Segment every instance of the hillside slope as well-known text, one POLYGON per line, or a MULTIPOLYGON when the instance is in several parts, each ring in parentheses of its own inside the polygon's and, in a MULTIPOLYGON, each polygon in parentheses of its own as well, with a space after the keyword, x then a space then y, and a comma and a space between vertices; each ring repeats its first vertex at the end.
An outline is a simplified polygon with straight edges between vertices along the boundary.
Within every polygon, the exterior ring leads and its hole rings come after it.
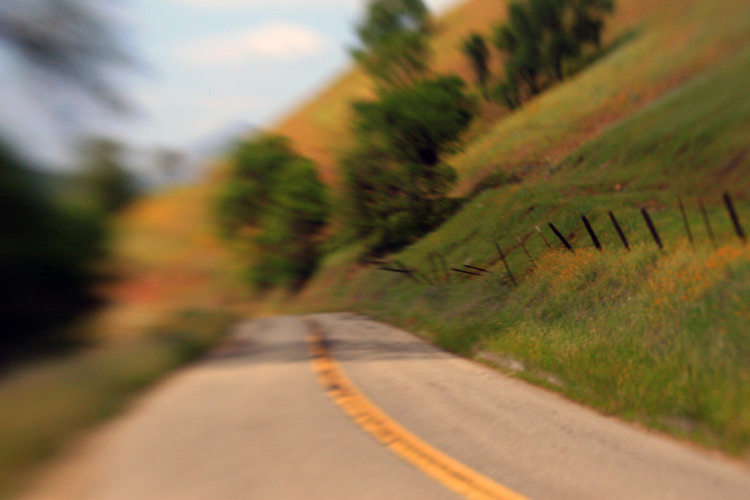
POLYGON ((750 102, 746 95, 746 83, 750 77, 750 50, 744 49, 712 70, 605 131, 560 161, 520 182, 483 192, 443 226, 398 255, 388 257, 422 272, 416 280, 356 263, 361 250, 353 247, 330 256, 324 268, 295 301, 297 310, 354 309, 414 329, 444 347, 490 363, 602 410, 739 454, 750 452, 750 337, 746 336, 750 295, 750 248, 736 236, 721 197, 724 191, 732 193, 741 221, 750 222, 750 102), (665 247, 659 251, 638 209, 648 209, 665 247), (626 252, 609 220, 608 211, 615 213, 632 249, 626 252), (695 246, 689 244, 676 198, 683 198, 695 246), (596 250, 580 219, 586 214, 604 248, 596 250), (512 285, 493 243, 498 241, 519 286, 512 285), (547 226, 551 221, 576 249, 567 252, 547 226), (465 264, 490 271, 482 276, 443 271, 442 267, 470 270, 465 264), (717 243, 711 244, 699 206, 702 198, 717 243), (550 249, 535 228, 542 227, 550 249))
MULTIPOLYGON (((720 195, 727 190, 733 195, 746 229, 750 229, 750 101, 747 97, 750 66, 750 4, 744 0, 709 2, 698 0, 618 0, 618 10, 605 36, 609 51, 592 66, 494 124, 479 124, 470 143, 453 160, 460 177, 459 192, 467 192, 485 176, 504 171, 518 181, 480 194, 440 228, 393 258, 428 274, 433 284, 418 283, 359 263, 363 249, 355 245, 328 256, 320 271, 302 292, 294 296, 276 292, 252 312, 356 309, 420 332, 443 347, 480 359, 602 410, 740 455, 750 453, 750 338, 746 334, 750 296, 750 252, 734 235, 720 195), (435 267, 435 254, 455 268, 468 264, 493 272, 481 278, 449 271, 450 281, 435 267), (657 250, 639 212, 647 207, 665 243, 665 251, 657 250), (618 216, 633 249, 624 250, 608 219, 609 209, 618 216), (697 247, 688 245, 676 197, 683 197, 697 247), (602 253, 593 248, 579 216, 587 215, 606 249, 602 253), (577 250, 565 253, 546 225, 554 222, 577 250), (704 199, 717 241, 715 247, 709 242, 698 202, 704 199), (498 241, 520 286, 510 284, 493 242, 498 241), (535 231, 542 227, 552 248, 535 231), (523 240, 533 263, 519 245, 523 240)), ((153 241, 174 240, 181 255, 132 267, 134 281, 169 270, 163 293, 181 301, 181 279, 202 266, 221 271, 204 273, 207 295, 225 286, 229 259, 205 237, 210 207, 210 189, 204 186, 178 196, 152 199, 143 213, 134 210, 128 226, 144 249, 153 241), (162 203, 173 206, 159 222, 161 228, 184 219, 179 237, 145 222, 162 203), (183 205, 201 223, 191 226, 180 211, 183 205)), ((368 95, 366 78, 355 70, 347 73, 276 126, 276 130, 291 137, 300 152, 317 160, 327 181, 336 182, 335 155, 347 142, 346 117, 349 99, 368 95)), ((472 28, 485 32, 503 16, 503 1, 471 0, 444 17, 436 43, 436 68, 467 74, 456 44, 472 28)), ((134 263, 144 259, 142 251, 135 251, 134 263)))
MULTIPOLYGON (((322 91, 294 110, 272 128, 277 132, 290 138, 298 152, 319 164, 321 176, 327 183, 333 183, 337 177, 336 166, 336 157, 347 144, 349 133, 348 128, 349 102, 370 96, 372 91, 368 78, 355 67, 341 75, 322 91)), ((469 0, 436 19, 436 31, 432 45, 433 69, 438 73, 453 72, 468 80, 472 78, 469 64, 459 49, 462 39, 472 32, 489 33, 492 26, 505 17, 505 6, 502 0, 469 0)))
MULTIPOLYGON (((579 85, 566 87, 570 95, 560 97, 544 96, 531 103, 528 112, 514 114, 509 120, 503 120, 481 140, 470 146, 454 162, 465 174, 461 187, 464 191, 501 161, 517 169, 533 164, 546 164, 557 161, 584 141, 596 135, 607 125, 633 112, 731 53, 747 40, 745 20, 746 2, 735 0, 718 3, 695 0, 618 0, 616 13, 608 23, 603 42, 615 55, 578 77, 579 85)), ((318 162, 323 179, 332 184, 337 177, 336 157, 350 141, 348 128, 349 102, 369 96, 371 92, 367 78, 358 69, 351 69, 283 118, 272 129, 290 138, 298 151, 318 162)), ((437 20, 438 29, 433 41, 433 69, 439 73, 457 73, 468 81, 472 79, 469 63, 460 51, 461 39, 474 30, 491 37, 493 27, 505 18, 507 2, 500 0, 468 0, 437 20)), ((500 73, 497 53, 493 50, 493 67, 496 74, 500 73)), ((482 131, 485 123, 476 126, 482 131)))

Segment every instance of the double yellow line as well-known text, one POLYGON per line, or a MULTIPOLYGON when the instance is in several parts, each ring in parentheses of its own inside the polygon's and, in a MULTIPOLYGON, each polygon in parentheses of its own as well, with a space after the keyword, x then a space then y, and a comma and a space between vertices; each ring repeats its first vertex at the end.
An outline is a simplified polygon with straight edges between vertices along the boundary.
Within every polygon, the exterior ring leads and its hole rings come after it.
POLYGON ((527 499, 462 464, 418 438, 396 422, 361 393, 333 358, 325 345, 322 328, 312 321, 308 321, 309 333, 308 337, 313 367, 319 382, 334 401, 352 420, 402 458, 445 486, 468 499, 477 500, 527 500, 527 499))

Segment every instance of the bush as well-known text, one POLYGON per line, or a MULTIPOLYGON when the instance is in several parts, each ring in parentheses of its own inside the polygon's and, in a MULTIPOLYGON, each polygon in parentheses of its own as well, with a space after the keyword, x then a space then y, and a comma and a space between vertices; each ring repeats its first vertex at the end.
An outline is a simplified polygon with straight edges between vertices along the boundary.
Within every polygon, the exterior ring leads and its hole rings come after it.
POLYGON ((585 46, 592 45, 598 50, 601 44, 601 33, 604 27, 604 17, 614 10, 614 0, 528 0, 512 2, 508 8, 508 21, 496 27, 493 40, 496 47, 504 56, 505 80, 499 84, 495 91, 496 96, 510 109, 518 108, 524 95, 536 95, 542 88, 542 77, 546 73, 550 81, 560 81, 565 77, 564 64, 579 57, 585 46))
POLYGON ((260 289, 287 284, 298 285, 314 271, 318 258, 319 234, 326 222, 328 214, 328 201, 325 187, 318 178, 314 164, 293 152, 285 138, 274 135, 264 135, 241 143, 235 148, 230 175, 217 201, 217 219, 223 235, 231 239, 245 239, 257 249, 257 256, 246 272, 248 279, 260 289), (246 237, 241 229, 256 228, 257 236, 246 237))
POLYGON ((64 209, 47 194, 39 190, 34 182, 32 170, 6 147, 0 146, 0 321, 3 326, 0 340, 6 353, 7 349, 64 339, 51 337, 54 328, 65 323, 96 303, 89 289, 96 277, 92 269, 93 262, 101 256, 105 237, 104 222, 100 216, 83 210, 64 209))
POLYGON ((372 241, 375 249, 392 250, 407 244, 442 222, 449 212, 446 198, 456 179, 455 171, 442 160, 445 155, 456 151, 460 145, 460 136, 474 117, 474 104, 465 93, 465 84, 459 77, 443 76, 421 81, 410 87, 401 87, 381 92, 378 100, 355 103, 357 145, 341 160, 349 200, 353 207, 350 224, 358 231, 359 235, 372 241))

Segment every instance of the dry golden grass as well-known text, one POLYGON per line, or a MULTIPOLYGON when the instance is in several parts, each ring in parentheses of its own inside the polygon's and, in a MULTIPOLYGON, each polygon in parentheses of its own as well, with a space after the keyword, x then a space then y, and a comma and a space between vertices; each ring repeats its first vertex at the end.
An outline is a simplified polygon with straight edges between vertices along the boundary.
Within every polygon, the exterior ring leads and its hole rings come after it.
MULTIPOLYGON (((351 69, 338 77, 328 86, 282 119, 271 129, 290 138, 299 153, 314 160, 319 166, 321 176, 325 182, 334 185, 337 177, 336 158, 349 139, 348 122, 350 101, 369 97, 372 93, 368 78, 359 69, 351 69)), ((505 16, 505 8, 502 0, 470 0, 450 11, 436 21, 436 34, 432 48, 434 68, 439 73, 451 72, 456 73, 467 79, 471 78, 470 67, 459 49, 462 38, 473 31, 489 34, 490 28, 505 16)))
MULTIPOLYGON (((600 71, 592 71, 530 103, 525 110, 506 119, 507 114, 492 107, 485 110, 469 135, 470 140, 485 135, 454 160, 463 178, 458 191, 465 192, 480 178, 502 164, 505 168, 554 163, 613 123, 636 111, 734 51, 747 40, 742 23, 745 1, 733 0, 717 4, 700 0, 618 0, 616 13, 610 21, 604 36, 605 45, 624 37, 633 36, 625 50, 614 63, 608 57, 600 71)), ((347 126, 350 101, 367 97, 372 94, 367 78, 356 68, 348 71, 277 123, 272 129, 290 138, 298 151, 319 163, 321 177, 335 187, 337 176, 336 157, 351 139, 347 126)), ((470 81, 472 77, 468 63, 460 50, 460 41, 473 30, 488 35, 505 16, 505 2, 500 0, 469 0, 437 19, 433 47, 433 68, 440 73, 454 72, 470 81)), ((500 74, 500 62, 495 52, 492 63, 496 74, 500 74)))
POLYGON ((103 287, 102 292, 109 304, 96 316, 97 329, 107 337, 118 337, 139 335, 176 311, 188 308, 221 308, 237 300, 243 294, 236 275, 240 267, 237 259, 217 237, 211 214, 215 189, 212 183, 178 188, 140 200, 120 217, 116 225, 110 266, 114 275, 113 282, 103 287))

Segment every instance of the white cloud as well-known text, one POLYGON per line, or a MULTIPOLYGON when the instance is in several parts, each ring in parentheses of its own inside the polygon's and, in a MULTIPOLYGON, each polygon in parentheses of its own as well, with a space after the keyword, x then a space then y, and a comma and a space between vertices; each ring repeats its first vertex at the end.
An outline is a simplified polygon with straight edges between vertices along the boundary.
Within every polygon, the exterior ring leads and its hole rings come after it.
POLYGON ((303 57, 312 57, 320 54, 327 48, 333 46, 332 42, 319 33, 308 28, 284 22, 272 22, 233 33, 218 35, 179 49, 179 56, 186 62, 203 65, 208 64, 236 62, 253 57, 260 57, 270 59, 292 60, 303 57))

